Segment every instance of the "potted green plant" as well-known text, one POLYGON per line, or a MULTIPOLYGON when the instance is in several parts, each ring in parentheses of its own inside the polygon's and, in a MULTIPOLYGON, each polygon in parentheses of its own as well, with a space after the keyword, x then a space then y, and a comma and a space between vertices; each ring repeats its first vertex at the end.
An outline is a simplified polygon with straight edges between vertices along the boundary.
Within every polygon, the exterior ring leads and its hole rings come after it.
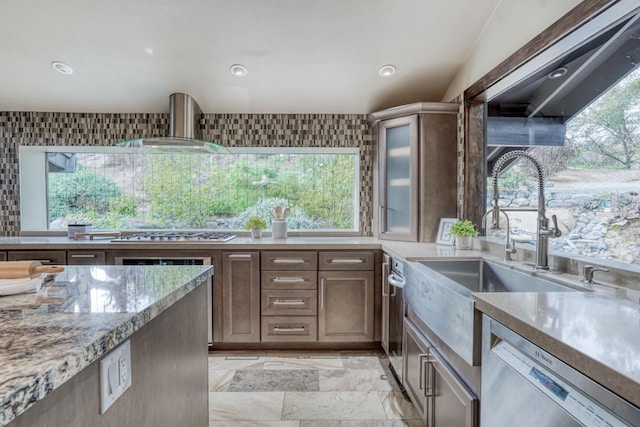
POLYGON ((471 249, 472 245, 472 238, 478 235, 479 233, 474 224, 469 220, 460 220, 452 224, 450 231, 451 235, 455 236, 455 245, 457 249, 471 249))
POLYGON ((265 220, 258 216, 253 216, 246 221, 245 228, 251 231, 251 238, 260 238, 262 235, 262 230, 266 228, 267 224, 265 220))

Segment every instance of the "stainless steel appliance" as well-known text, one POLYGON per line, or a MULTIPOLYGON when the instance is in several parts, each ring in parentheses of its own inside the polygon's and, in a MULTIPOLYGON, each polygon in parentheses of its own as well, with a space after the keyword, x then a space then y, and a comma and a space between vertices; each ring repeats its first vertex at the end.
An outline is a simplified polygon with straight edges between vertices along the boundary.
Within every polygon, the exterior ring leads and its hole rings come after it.
MULTIPOLYGON (((115 264, 118 265, 212 265, 211 257, 151 257, 137 256, 135 257, 115 257, 115 264)), ((212 298, 212 281, 210 277, 207 281, 207 297, 208 303, 207 305, 208 340, 209 347, 213 342, 213 335, 212 337, 213 325, 212 298)))
POLYGON ((385 253, 383 267, 382 304, 382 345, 389 358, 389 367, 402 391, 404 392, 404 388, 402 384, 403 323, 404 311, 403 289, 405 282, 403 271, 404 266, 403 261, 392 258, 385 253))
POLYGON ((123 235, 110 241, 115 242, 179 242, 200 243, 215 242, 225 242, 234 239, 236 235, 228 232, 208 231, 160 231, 156 232, 140 232, 123 235))
POLYGON ((521 427, 569 427, 578 426, 619 427, 640 426, 640 409, 616 395, 542 349, 533 344, 496 321, 485 315, 483 319, 483 338, 482 363, 483 367, 481 422, 482 426, 501 427, 517 425, 521 427))

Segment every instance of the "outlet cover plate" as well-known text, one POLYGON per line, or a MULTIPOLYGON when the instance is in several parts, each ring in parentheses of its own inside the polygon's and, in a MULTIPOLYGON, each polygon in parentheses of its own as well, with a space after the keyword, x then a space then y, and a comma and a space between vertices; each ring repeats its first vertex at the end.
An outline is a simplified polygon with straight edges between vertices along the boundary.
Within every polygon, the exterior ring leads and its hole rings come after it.
POLYGON ((130 340, 127 340, 101 359, 100 364, 100 405, 101 403, 100 413, 103 414, 131 385, 131 349, 130 340))

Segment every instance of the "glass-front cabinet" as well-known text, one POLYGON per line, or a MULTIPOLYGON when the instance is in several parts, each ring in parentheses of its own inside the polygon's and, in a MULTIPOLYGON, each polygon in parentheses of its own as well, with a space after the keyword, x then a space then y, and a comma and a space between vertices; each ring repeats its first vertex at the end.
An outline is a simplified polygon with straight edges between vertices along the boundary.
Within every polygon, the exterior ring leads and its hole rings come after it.
POLYGON ((415 208, 418 200, 418 186, 411 182, 417 182, 418 157, 414 154, 418 152, 418 118, 416 114, 408 117, 387 120, 381 123, 379 131, 380 170, 386 172, 381 175, 379 212, 380 233, 391 239, 417 241, 417 212, 415 208))
POLYGON ((374 126, 378 143, 377 152, 378 167, 377 174, 378 191, 376 216, 377 234, 380 239, 431 242, 435 241, 440 218, 456 216, 457 210, 456 204, 457 160, 456 140, 458 103, 417 103, 372 113, 369 120, 374 126))

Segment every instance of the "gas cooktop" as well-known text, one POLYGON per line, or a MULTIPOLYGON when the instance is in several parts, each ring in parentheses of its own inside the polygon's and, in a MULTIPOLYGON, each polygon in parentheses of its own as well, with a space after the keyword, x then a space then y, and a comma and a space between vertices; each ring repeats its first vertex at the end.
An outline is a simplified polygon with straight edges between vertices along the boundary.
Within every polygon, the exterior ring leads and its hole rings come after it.
POLYGON ((200 232, 180 232, 173 231, 169 232, 141 232, 124 235, 110 241, 113 242, 198 242, 225 242, 238 237, 234 234, 225 232, 210 232, 206 231, 200 232))

